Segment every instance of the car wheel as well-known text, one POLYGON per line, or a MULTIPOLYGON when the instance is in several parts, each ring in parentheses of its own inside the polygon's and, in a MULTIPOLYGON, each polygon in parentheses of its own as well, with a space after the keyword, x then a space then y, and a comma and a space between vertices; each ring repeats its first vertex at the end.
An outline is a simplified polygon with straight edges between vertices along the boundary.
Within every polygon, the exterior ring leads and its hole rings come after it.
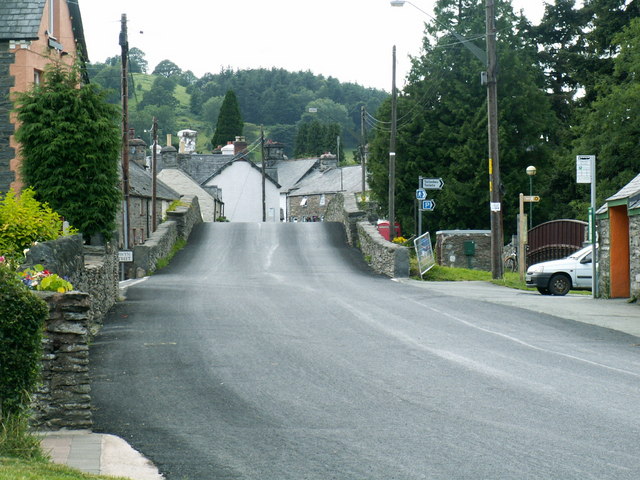
POLYGON ((538 290, 540 294, 545 295, 551 295, 551 293, 548 288, 538 287, 537 286, 537 290, 538 290))
POLYGON ((549 290, 552 295, 556 295, 563 296, 567 294, 571 288, 571 281, 569 277, 563 274, 557 274, 552 276, 549 283, 549 290))

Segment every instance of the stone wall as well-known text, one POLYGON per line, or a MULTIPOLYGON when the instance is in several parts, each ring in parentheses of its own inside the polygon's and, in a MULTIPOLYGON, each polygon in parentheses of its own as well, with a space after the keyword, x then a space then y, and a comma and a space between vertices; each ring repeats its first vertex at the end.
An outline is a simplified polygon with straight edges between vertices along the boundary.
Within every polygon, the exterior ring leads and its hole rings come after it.
POLYGON ((640 215, 631 215, 629 218, 630 244, 630 264, 631 296, 637 299, 640 299, 640 215))
POLYGON ((21 269, 40 264, 50 271, 68 279, 76 290, 91 294, 91 306, 89 316, 89 321, 92 331, 97 330, 107 312, 111 308, 118 298, 118 262, 117 251, 114 244, 110 243, 104 246, 91 246, 83 245, 83 236, 78 234, 36 244, 27 252, 25 261, 21 269))
POLYGON ((62 294, 51 292, 34 292, 49 305, 49 317, 46 324, 43 342, 42 385, 35 394, 32 403, 33 413, 32 422, 40 429, 86 429, 92 426, 89 367, 90 313, 91 301, 90 294, 74 291, 62 294))
POLYGON ((181 202, 186 204, 186 206, 179 206, 173 211, 167 213, 167 219, 175 221, 177 225, 178 236, 184 239, 188 239, 192 230, 195 225, 203 222, 199 204, 198 197, 193 195, 183 195, 180 200, 181 202))
POLYGON ((194 226, 203 222, 197 196, 182 196, 181 201, 187 206, 178 206, 175 211, 167 212, 167 221, 161 223, 144 244, 136 245, 133 249, 134 262, 127 266, 129 278, 140 278, 154 271, 159 260, 168 256, 179 238, 187 240, 194 226))
POLYGON ((338 222, 344 224, 348 244, 359 248, 365 259, 376 272, 392 277, 409 277, 409 250, 405 247, 386 241, 377 230, 376 226, 366 221, 366 213, 358 209, 355 195, 350 194, 346 195, 339 194, 329 203, 324 221, 338 222))
POLYGON ((359 247, 362 252, 365 259, 373 269, 375 271, 393 278, 405 278, 409 276, 409 253, 408 248, 385 240, 379 232, 376 226, 364 221, 357 223, 357 228, 359 243, 359 247))
POLYGON ((491 271, 491 232, 484 230, 451 230, 436 232, 436 256, 438 265, 450 267, 463 268, 468 268, 478 270, 491 271), (465 242, 474 242, 475 251, 473 255, 467 255, 465 251, 465 242))
POLYGON ((13 135, 15 127, 11 122, 10 116, 13 106, 10 96, 10 88, 14 86, 15 81, 14 77, 10 75, 10 66, 15 62, 15 55, 7 50, 8 45, 4 42, 0 43, 0 193, 7 193, 11 184, 15 179, 15 174, 11 169, 11 162, 15 156, 15 150, 10 144, 10 136, 13 135))
POLYGON ((598 262, 598 290, 600 297, 608 297, 610 293, 610 226, 608 217, 596 220, 596 224, 598 239, 598 248, 597 252, 598 262))

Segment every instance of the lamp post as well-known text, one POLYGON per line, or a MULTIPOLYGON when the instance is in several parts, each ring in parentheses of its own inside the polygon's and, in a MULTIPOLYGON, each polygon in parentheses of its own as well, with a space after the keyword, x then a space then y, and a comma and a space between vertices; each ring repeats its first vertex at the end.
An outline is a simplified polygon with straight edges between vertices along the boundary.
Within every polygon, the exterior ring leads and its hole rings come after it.
MULTIPOLYGON (((526 168, 526 172, 529 177, 530 191, 529 189, 530 197, 533 196, 532 189, 532 182, 533 176, 535 176, 537 172, 537 170, 535 166, 529 166, 526 168)), ((533 202, 529 202, 530 207, 529 218, 529 228, 531 231, 533 225, 532 216, 533 202)))

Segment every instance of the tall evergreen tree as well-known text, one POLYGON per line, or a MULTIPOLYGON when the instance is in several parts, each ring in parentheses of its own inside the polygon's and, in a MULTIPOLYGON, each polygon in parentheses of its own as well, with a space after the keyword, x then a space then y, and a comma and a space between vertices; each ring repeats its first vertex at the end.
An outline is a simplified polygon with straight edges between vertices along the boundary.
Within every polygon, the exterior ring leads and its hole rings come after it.
POLYGON ((21 173, 25 183, 35 189, 39 200, 47 203, 87 237, 100 233, 109 240, 115 228, 115 219, 121 197, 119 189, 118 161, 121 142, 117 108, 105 101, 104 96, 92 85, 81 85, 77 69, 70 69, 58 64, 44 72, 42 83, 17 96, 17 112, 20 125, 15 136, 20 143, 23 160, 21 173))
MULTIPOLYGON (((437 209, 428 215, 426 224, 429 230, 457 228, 487 229, 490 225, 486 89, 480 82, 480 72, 486 68, 451 32, 452 27, 459 34, 476 41, 479 48, 484 49, 485 9, 482 0, 438 0, 435 10, 436 20, 428 25, 423 45, 424 55, 414 59, 407 85, 399 99, 396 157, 396 216, 402 222, 404 231, 412 231, 415 224, 415 192, 419 176, 442 177, 446 187, 436 194, 437 209)), ((528 191, 527 166, 533 164, 544 172, 548 162, 547 136, 557 122, 543 90, 544 82, 543 72, 536 64, 536 48, 521 32, 529 26, 526 21, 514 13, 508 1, 500 0, 496 4, 498 16, 497 22, 499 67, 498 82, 501 185, 496 187, 504 191, 503 208, 506 235, 514 233, 519 193, 528 191)), ((378 129, 371 146, 370 169, 370 185, 385 210, 388 196, 389 106, 388 101, 377 113, 378 129)))
POLYGON ((233 141, 236 136, 241 136, 244 128, 244 124, 242 118, 237 98, 233 90, 228 90, 225 96, 218 117, 216 128, 211 143, 214 148, 220 145, 224 146, 229 141, 233 141))

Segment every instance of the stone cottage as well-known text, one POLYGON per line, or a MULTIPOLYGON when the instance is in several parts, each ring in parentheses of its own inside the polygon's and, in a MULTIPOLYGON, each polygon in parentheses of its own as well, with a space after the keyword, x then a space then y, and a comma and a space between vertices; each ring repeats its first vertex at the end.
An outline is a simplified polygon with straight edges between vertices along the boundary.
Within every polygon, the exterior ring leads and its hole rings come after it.
POLYGON ((43 72, 48 64, 60 62, 70 65, 78 59, 82 62, 87 60, 87 52, 80 12, 77 1, 57 0, 1 0, 0 5, 0 193, 6 192, 11 188, 18 191, 23 187, 19 175, 21 161, 14 136, 17 127, 15 115, 11 112, 13 107, 12 97, 15 93, 28 91, 35 83, 39 83, 43 72))
POLYGON ((597 212, 597 222, 599 250, 599 290, 601 295, 612 298, 640 298, 640 174, 617 193, 607 199, 605 203, 597 212))

